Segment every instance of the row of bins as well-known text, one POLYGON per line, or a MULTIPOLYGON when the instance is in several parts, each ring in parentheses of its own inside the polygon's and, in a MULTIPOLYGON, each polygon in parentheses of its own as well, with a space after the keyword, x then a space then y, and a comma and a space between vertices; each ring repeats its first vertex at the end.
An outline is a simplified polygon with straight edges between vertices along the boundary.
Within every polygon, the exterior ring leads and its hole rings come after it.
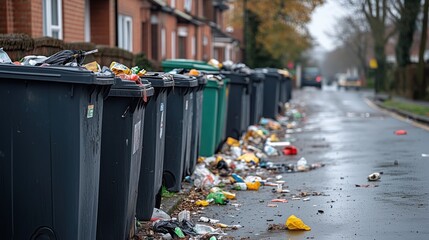
MULTIPOLYGON (((50 67, 17 66, 10 64, 0 64, 0 105, 4 111, 4 116, 0 120, 0 138, 1 212, 5 214, 0 220, 1 229, 6 239, 128 239, 135 217, 139 220, 149 220, 154 207, 160 207, 162 184, 170 191, 180 191, 183 178, 193 172, 198 156, 212 156, 227 137, 239 138, 249 125, 257 123, 261 117, 275 117, 278 112, 277 106, 289 100, 291 96, 287 85, 290 80, 270 69, 258 69, 250 71, 223 71, 201 61, 180 62, 169 61, 170 67, 201 70, 199 75, 150 72, 143 76, 139 84, 118 78, 111 74, 98 74, 76 67, 50 67)), ((169 71, 168 66, 164 66, 164 71, 169 71)))

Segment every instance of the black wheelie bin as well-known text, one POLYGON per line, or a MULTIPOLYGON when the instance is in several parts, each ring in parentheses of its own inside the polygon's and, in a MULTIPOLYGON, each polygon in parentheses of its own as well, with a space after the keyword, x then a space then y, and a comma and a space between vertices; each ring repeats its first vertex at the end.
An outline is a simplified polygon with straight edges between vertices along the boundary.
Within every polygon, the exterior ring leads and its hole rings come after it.
POLYGON ((263 117, 275 119, 279 112, 279 108, 278 108, 280 97, 280 76, 277 72, 272 69, 264 68, 260 68, 255 71, 261 72, 265 75, 264 84, 263 117))
POLYGON ((187 76, 179 74, 172 74, 174 81, 174 88, 167 98, 167 106, 166 135, 164 157, 163 180, 164 184, 169 191, 177 192, 181 190, 181 182, 183 178, 183 169, 186 159, 190 157, 190 137, 191 133, 190 128, 190 122, 192 118, 192 114, 193 106, 192 102, 194 97, 192 88, 198 86, 198 80, 194 77, 187 76))
POLYGON ((246 130, 249 125, 250 108, 250 104, 251 82, 248 74, 236 72, 222 72, 223 75, 230 79, 229 84, 228 108, 227 111, 226 137, 232 137, 236 139, 239 139, 244 131, 246 130))
POLYGON ((250 125, 257 124, 262 116, 263 115, 263 111, 264 89, 264 83, 265 77, 263 73, 255 71, 251 71, 250 77, 252 85, 252 89, 250 97, 250 121, 249 119, 250 125))
POLYGON ((106 100, 103 115, 100 174, 99 200, 98 205, 97 232, 97 239, 128 239, 129 235, 135 215, 141 160, 144 123, 145 107, 150 98, 154 94, 154 90, 149 82, 142 80, 141 84, 132 81, 115 78, 115 83, 112 87, 106 100))
POLYGON ((140 171, 140 175, 138 195, 137 201, 136 216, 138 220, 150 220, 154 207, 160 207, 163 168, 164 162, 166 113, 167 105, 167 97, 171 90, 174 84, 173 79, 168 74, 148 72, 141 78, 150 81, 155 92, 145 109, 145 125, 143 139, 142 161, 140 171))
POLYGON ((0 64, 0 106, 2 110, 0 121, 0 169, 0 226, 2 239, 96 239, 101 142, 102 120, 104 99, 114 81, 114 75, 108 71, 97 76, 92 72, 82 68, 48 66, 44 67, 26 66, 18 66, 10 64, 0 64))

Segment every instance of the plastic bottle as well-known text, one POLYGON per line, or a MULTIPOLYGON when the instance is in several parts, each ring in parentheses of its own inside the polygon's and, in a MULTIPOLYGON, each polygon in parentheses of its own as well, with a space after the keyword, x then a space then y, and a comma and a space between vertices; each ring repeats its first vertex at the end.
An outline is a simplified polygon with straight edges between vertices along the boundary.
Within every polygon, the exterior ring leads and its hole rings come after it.
POLYGON ((238 182, 234 184, 233 187, 235 190, 247 190, 247 186, 246 183, 242 182, 238 182))
POLYGON ((223 205, 227 203, 228 201, 225 196, 222 192, 217 192, 213 193, 210 193, 207 197, 206 199, 208 200, 213 199, 215 203, 223 205))
POLYGON ((242 177, 237 174, 234 173, 230 176, 232 176, 234 180, 238 183, 243 183, 244 181, 242 177))

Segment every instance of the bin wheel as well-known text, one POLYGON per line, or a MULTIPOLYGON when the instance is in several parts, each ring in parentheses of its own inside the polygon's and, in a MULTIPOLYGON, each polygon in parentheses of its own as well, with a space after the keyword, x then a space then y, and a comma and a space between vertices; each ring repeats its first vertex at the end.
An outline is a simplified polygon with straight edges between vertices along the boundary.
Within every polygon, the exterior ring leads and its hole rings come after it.
POLYGON ((55 240, 57 239, 54 232, 51 228, 47 227, 40 227, 35 231, 30 239, 33 240, 55 240))

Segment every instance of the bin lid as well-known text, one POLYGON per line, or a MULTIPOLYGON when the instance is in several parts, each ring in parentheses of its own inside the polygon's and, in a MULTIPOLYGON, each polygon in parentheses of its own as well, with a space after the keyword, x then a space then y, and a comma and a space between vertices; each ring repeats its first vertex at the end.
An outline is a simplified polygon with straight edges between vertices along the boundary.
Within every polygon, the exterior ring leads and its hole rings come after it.
POLYGON ((248 85, 250 82, 249 76, 250 75, 241 73, 233 72, 223 72, 221 73, 227 77, 225 78, 229 78, 229 83, 234 84, 239 84, 248 85))
POLYGON ((197 77, 198 83, 200 85, 206 85, 208 81, 206 77, 203 76, 205 75, 201 75, 197 77))
POLYGON ((223 83, 213 78, 207 80, 206 88, 219 88, 219 86, 223 85, 221 84, 223 83))
POLYGON ((144 79, 141 80, 142 84, 139 84, 133 81, 128 80, 124 80, 120 78, 116 77, 114 85, 111 88, 109 93, 109 97, 142 97, 147 96, 145 97, 153 96, 154 92, 154 88, 152 86, 150 82, 144 79))
POLYGON ((192 76, 188 76, 180 74, 171 74, 174 80, 174 87, 194 87, 198 86, 198 79, 192 76))
POLYGON ((147 72, 144 76, 143 74, 142 80, 145 79, 149 81, 152 85, 152 87, 165 87, 165 88, 174 86, 174 82, 172 78, 168 75, 165 74, 161 72, 147 72))
POLYGON ((0 79, 16 79, 51 82, 74 83, 82 84, 105 85, 112 85, 114 82, 114 77, 113 73, 109 72, 98 74, 92 72, 86 69, 78 67, 56 66, 47 66, 43 67, 37 66, 26 66, 10 64, 0 64, 0 79))
POLYGON ((265 79, 273 78, 277 78, 275 79, 277 80, 281 78, 281 76, 278 72, 278 69, 274 68, 258 68, 254 70, 257 70, 255 71, 261 72, 267 77, 269 77, 265 79))
POLYGON ((260 82, 264 80, 265 79, 265 75, 261 72, 257 71, 252 71, 251 75, 250 76, 253 82, 260 82))
POLYGON ((164 61, 163 60, 161 65, 165 72, 176 68, 191 69, 201 70, 214 71, 219 71, 219 69, 215 67, 210 65, 203 61, 194 60, 186 59, 168 59, 164 61))

